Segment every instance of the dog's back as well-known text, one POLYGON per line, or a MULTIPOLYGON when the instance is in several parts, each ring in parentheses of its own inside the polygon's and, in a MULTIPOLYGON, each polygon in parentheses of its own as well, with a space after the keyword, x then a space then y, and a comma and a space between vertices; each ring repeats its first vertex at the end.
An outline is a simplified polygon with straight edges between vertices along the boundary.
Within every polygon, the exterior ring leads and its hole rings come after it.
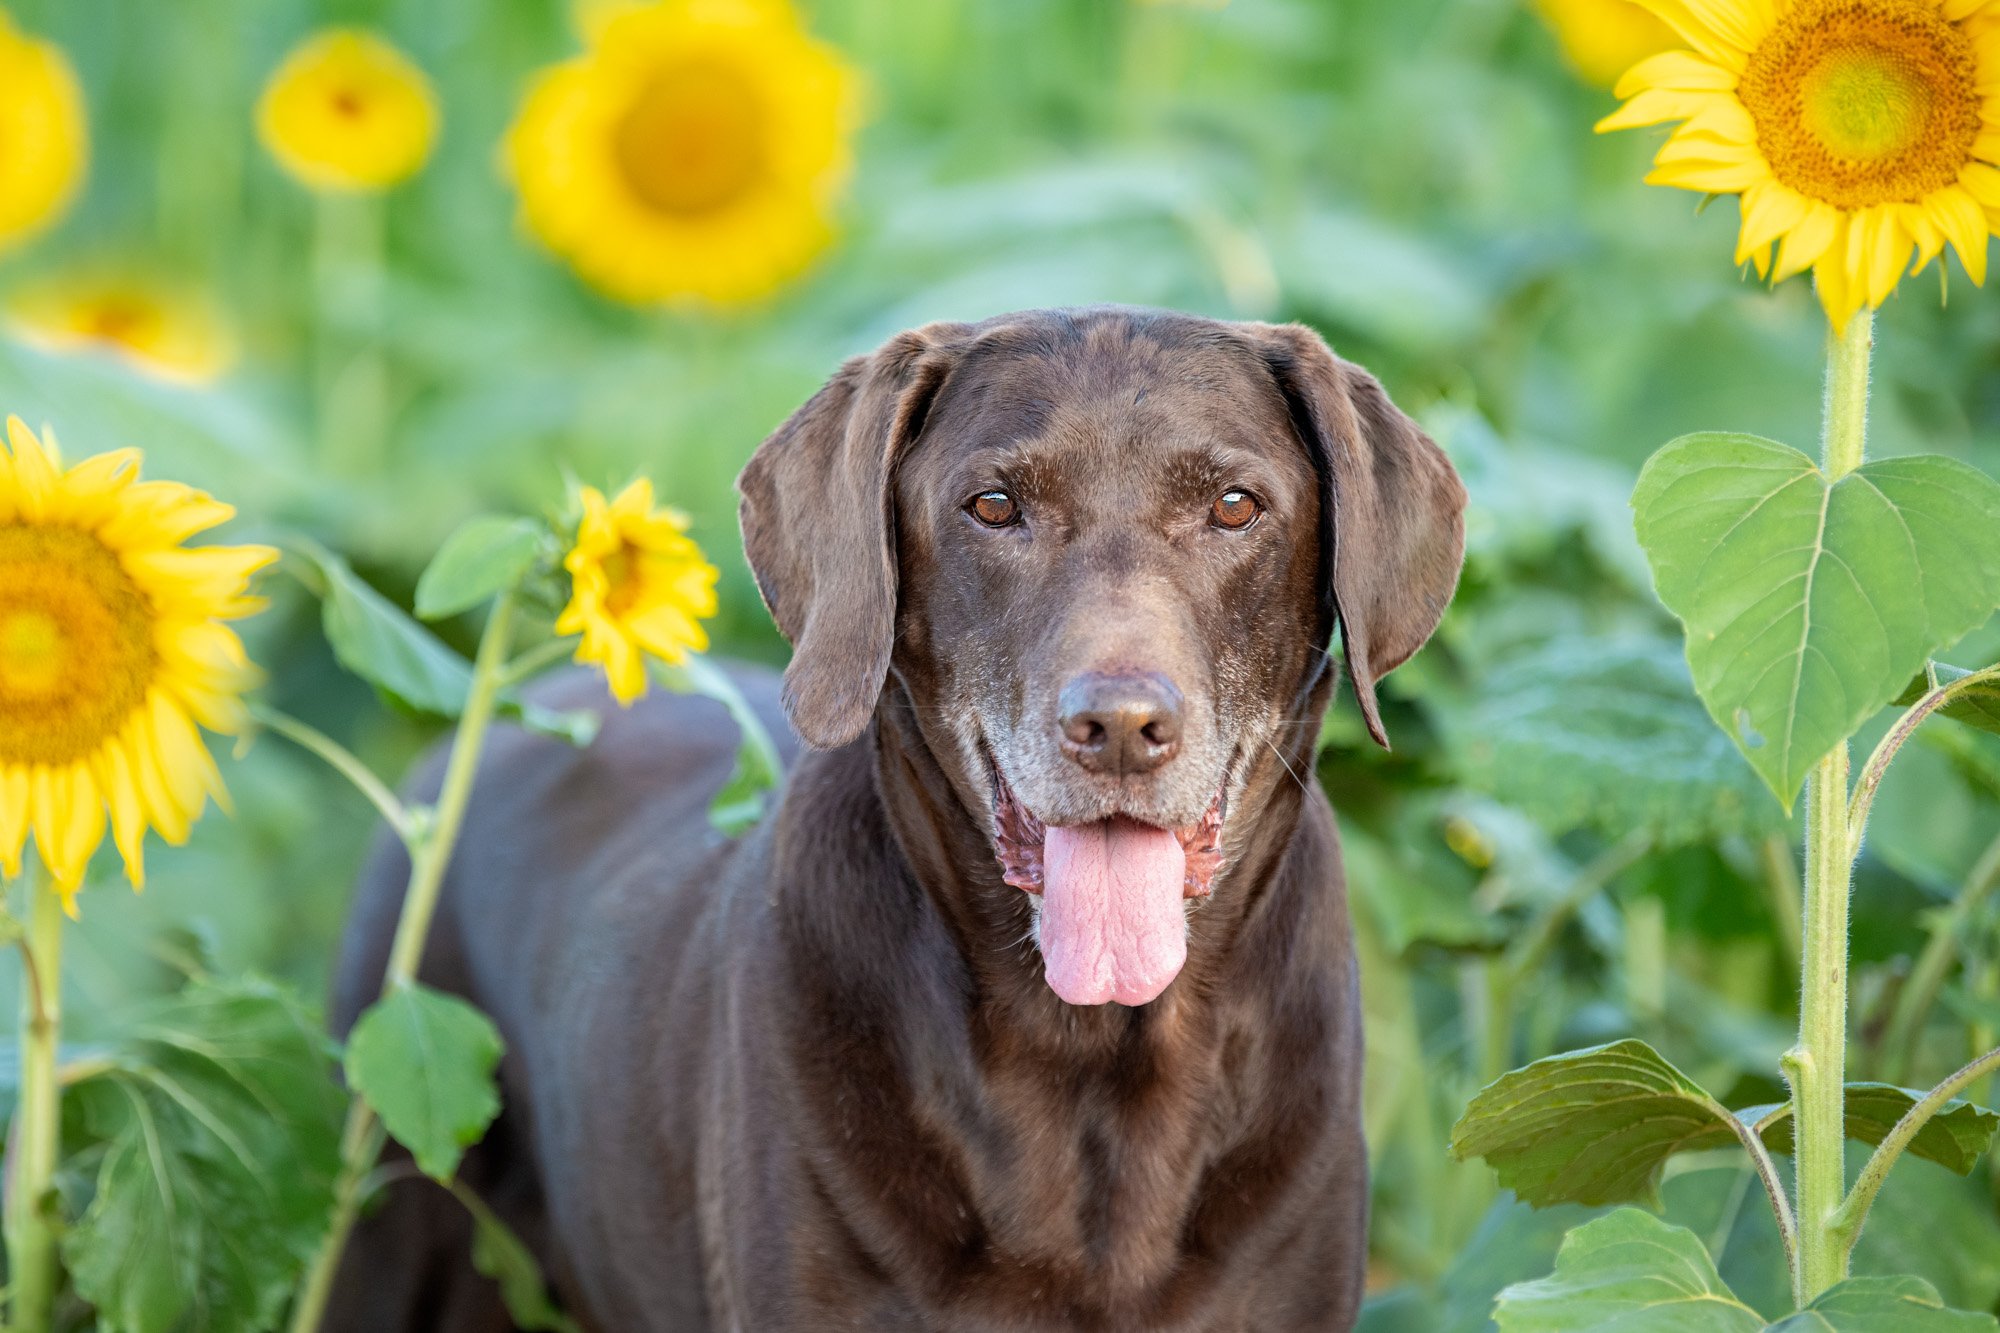
MULTIPOLYGON (((626 1023, 636 1014, 705 1014, 714 974, 678 965, 717 931, 741 845, 713 829, 706 810, 735 764, 739 733, 719 703, 656 691, 627 710, 615 709, 597 676, 576 671, 536 690, 537 701, 558 708, 592 708, 604 717, 598 741, 582 751, 501 723, 492 734, 420 970, 424 983, 469 998, 494 1017, 509 1045, 501 1070, 504 1110, 488 1134, 465 1158, 459 1179, 488 1202, 550 1269, 559 1269, 536 1154, 572 1152, 585 1120, 534 1124, 521 1072, 530 1063, 545 1070, 571 1064, 584 1044, 558 1049, 589 1025, 626 1023), (608 974, 641 979, 651 993, 604 994, 591 983, 608 974), (464 929, 475 918, 504 929, 464 929)), ((513 1329, 495 1284, 472 1269, 472 1224, 459 1201, 412 1170, 386 1188, 384 1205, 363 1217, 350 1244, 325 1328, 340 1333, 480 1333, 513 1329)), ((377 840, 361 880, 334 981, 332 1026, 343 1035, 380 990, 410 870, 402 844, 385 834, 377 840)), ((750 668, 736 677, 790 763, 797 745, 778 707, 776 674, 750 668)), ((578 1069, 572 1102, 601 1116, 614 1090, 578 1069)), ((436 799, 446 758, 440 749, 409 784, 415 800, 436 799)), ((703 1033, 686 1023, 678 1034, 689 1069, 697 1065, 703 1033)), ((695 1094, 687 1083, 640 1081, 654 1098, 695 1094)), ((651 1173, 650 1187, 671 1198, 673 1181, 651 1173)), ((568 1119, 561 1104, 543 1102, 545 1120, 568 1119)), ((690 1321, 699 1319, 699 1288, 688 1292, 690 1321)))

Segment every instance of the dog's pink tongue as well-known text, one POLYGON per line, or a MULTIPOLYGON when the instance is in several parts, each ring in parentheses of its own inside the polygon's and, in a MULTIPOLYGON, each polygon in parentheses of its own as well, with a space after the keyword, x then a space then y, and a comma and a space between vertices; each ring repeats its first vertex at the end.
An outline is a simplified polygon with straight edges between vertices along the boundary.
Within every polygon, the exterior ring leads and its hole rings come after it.
POLYGON ((1074 1005, 1143 1004, 1157 997, 1181 970, 1186 954, 1184 909, 1185 852, 1175 835, 1122 817, 1075 827, 1051 827, 1046 830, 1040 936, 1048 984, 1064 1000, 1074 1005))

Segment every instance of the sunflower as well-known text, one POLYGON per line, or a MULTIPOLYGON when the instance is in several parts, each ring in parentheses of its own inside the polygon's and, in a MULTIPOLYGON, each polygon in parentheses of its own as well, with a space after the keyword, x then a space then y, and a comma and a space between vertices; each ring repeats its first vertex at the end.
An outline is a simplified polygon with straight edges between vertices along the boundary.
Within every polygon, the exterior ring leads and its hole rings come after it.
POLYGON ((260 137, 282 167, 307 186, 324 190, 366 192, 383 190, 413 175, 426 161, 436 138, 439 116, 433 91, 423 72, 391 44, 364 30, 334 29, 312 37, 288 56, 267 84, 256 109, 260 137))
POLYGON ((1922 269, 1950 242, 1976 285, 1984 281, 1988 238, 2000 214, 2000 0, 1640 0, 1693 48, 1656 54, 1628 71, 1616 90, 1627 103, 1597 127, 1602 131, 1673 121, 1684 122, 1662 147, 1648 181, 1707 193, 1741 195, 1742 221, 1737 257, 1779 280, 1811 268, 1828 316, 1839 331, 1862 306, 1879 306, 1907 273, 1922 269))
POLYGON ((676 664, 709 645, 699 619, 715 615, 717 572, 686 532, 689 520, 674 510, 655 507, 651 482, 640 478, 609 502, 595 488, 581 488, 583 512, 573 547, 563 562, 572 576, 573 596, 555 624, 558 634, 582 634, 575 661, 602 665, 614 695, 623 706, 644 695, 647 687, 644 653, 676 664))
POLYGON ((145 275, 108 270, 78 272, 35 282, 16 290, 6 303, 8 329, 25 342, 61 353, 97 348, 111 352, 148 374, 173 382, 204 385, 218 378, 234 360, 235 346, 214 303, 194 291, 145 275))
POLYGON ((1673 31, 1634 0, 1537 0, 1537 8, 1556 37, 1565 59, 1578 74, 1593 85, 1611 88, 1623 73, 1643 58, 1680 45, 1673 31))
POLYGON ((524 225, 602 291, 633 304, 694 298, 725 305, 755 301, 803 270, 832 239, 832 208, 849 174, 858 80, 836 51, 808 36, 785 0, 664 0, 646 5, 598 4, 584 11, 591 40, 583 55, 544 71, 533 83, 505 140, 505 164, 519 192, 524 225))
POLYGON ((54 222, 74 198, 87 164, 88 146, 83 97, 73 69, 58 47, 26 38, 13 25, 6 11, 0 8, 0 251, 20 242, 54 222))
POLYGON ((0 454, 0 873, 16 876, 30 832, 71 916, 86 864, 104 837, 107 806, 112 834, 134 888, 143 887, 142 842, 149 826, 174 845, 184 840, 209 796, 226 803, 226 791, 195 724, 220 732, 238 732, 246 717, 239 695, 258 679, 235 633, 220 622, 253 613, 263 604, 243 592, 251 574, 278 557, 262 546, 182 547, 184 539, 230 519, 233 509, 179 483, 140 480, 137 450, 102 453, 64 471, 54 437, 41 441, 17 418, 10 418, 0 454))

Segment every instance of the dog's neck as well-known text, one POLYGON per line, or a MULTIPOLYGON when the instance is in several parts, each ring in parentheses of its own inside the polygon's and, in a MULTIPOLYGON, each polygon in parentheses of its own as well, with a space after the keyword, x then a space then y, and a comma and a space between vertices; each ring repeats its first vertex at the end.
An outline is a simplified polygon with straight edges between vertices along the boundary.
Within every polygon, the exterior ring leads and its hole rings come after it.
MULTIPOLYGON (((964 777, 948 772, 918 720, 926 714, 892 685, 869 738, 825 760, 812 782, 819 796, 870 844, 870 882, 851 886, 855 898, 835 903, 822 885, 781 907, 801 966, 843 975, 799 1020, 800 1050, 815 1065, 830 1042, 846 1049, 830 1079, 878 1107, 877 1121, 843 1134, 884 1135, 903 1159, 925 1158, 923 1205, 903 1190, 883 1200, 897 1244, 937 1245, 937 1265, 968 1263, 967 1246, 1019 1291, 1083 1293, 1113 1309, 1186 1299, 1185 1257, 1229 1225, 1227 1214, 1269 1183, 1237 1179, 1238 1158, 1263 1159, 1274 1126, 1326 1066, 1324 1004, 1341 988, 1329 965, 1346 930, 1330 820, 1321 797, 1291 774, 1310 772, 1312 733, 1247 765, 1225 834, 1230 863, 1190 919, 1187 966, 1162 996, 1144 1007, 1069 1007, 1044 983, 1028 895, 1003 883, 986 822, 966 806, 964 777), (892 1078, 892 1095, 868 1079, 892 1078), (840 1026, 816 1015, 838 1009, 840 1026), (871 1033, 864 1052, 852 1034, 871 1033)), ((880 1154, 845 1138, 829 1150, 855 1157, 856 1180, 881 1171, 880 1154)))

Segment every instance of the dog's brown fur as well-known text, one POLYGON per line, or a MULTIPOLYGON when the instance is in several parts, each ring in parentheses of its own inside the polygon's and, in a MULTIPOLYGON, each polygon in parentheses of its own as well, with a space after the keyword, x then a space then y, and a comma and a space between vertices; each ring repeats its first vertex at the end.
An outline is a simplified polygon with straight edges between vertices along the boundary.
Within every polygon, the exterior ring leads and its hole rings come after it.
MULTIPOLYGON (((908 333, 847 366, 761 448, 743 477, 745 546, 775 619, 794 645, 784 712, 815 750, 796 763, 776 815, 733 844, 710 831, 704 808, 732 764, 735 730, 713 703, 660 696, 620 713, 585 752, 511 732, 495 736, 434 932, 424 976, 481 1004, 506 1034, 505 1115, 465 1171, 542 1255, 568 1307, 592 1330, 1328 1330, 1350 1326, 1361 1295, 1366 1203, 1356 982, 1334 823, 1311 775, 1316 726, 1334 685, 1324 654, 1337 619, 1363 716, 1380 738, 1373 684, 1428 637, 1457 579, 1463 493, 1444 458, 1360 370, 1334 359, 1308 330, 1115 309, 1027 314, 908 333), (1186 968, 1150 1005, 1070 1008, 1043 983, 1031 897, 1002 883, 993 845, 996 769, 1053 824, 1127 813, 1168 825, 1225 792, 1224 869, 1190 920, 1186 968), (1064 678, 1109 663, 1168 673, 1186 699, 1186 743, 1155 775, 1105 778, 1064 765, 1048 710, 1064 678), (991 532, 965 519, 965 498, 997 478, 1023 501, 1029 528, 991 532), (1250 484, 1266 517, 1239 535, 1203 525, 1211 489, 1250 484)), ((509 1327, 490 1288, 468 1272, 454 1201, 406 1181, 356 1234, 332 1327, 381 1333, 509 1327)), ((378 986, 406 865, 386 848, 368 873, 337 990, 344 1023, 378 986)), ((551 694, 572 707, 601 697, 601 684, 572 677, 551 694)), ((782 728, 769 680, 749 681, 773 727, 782 728)))

